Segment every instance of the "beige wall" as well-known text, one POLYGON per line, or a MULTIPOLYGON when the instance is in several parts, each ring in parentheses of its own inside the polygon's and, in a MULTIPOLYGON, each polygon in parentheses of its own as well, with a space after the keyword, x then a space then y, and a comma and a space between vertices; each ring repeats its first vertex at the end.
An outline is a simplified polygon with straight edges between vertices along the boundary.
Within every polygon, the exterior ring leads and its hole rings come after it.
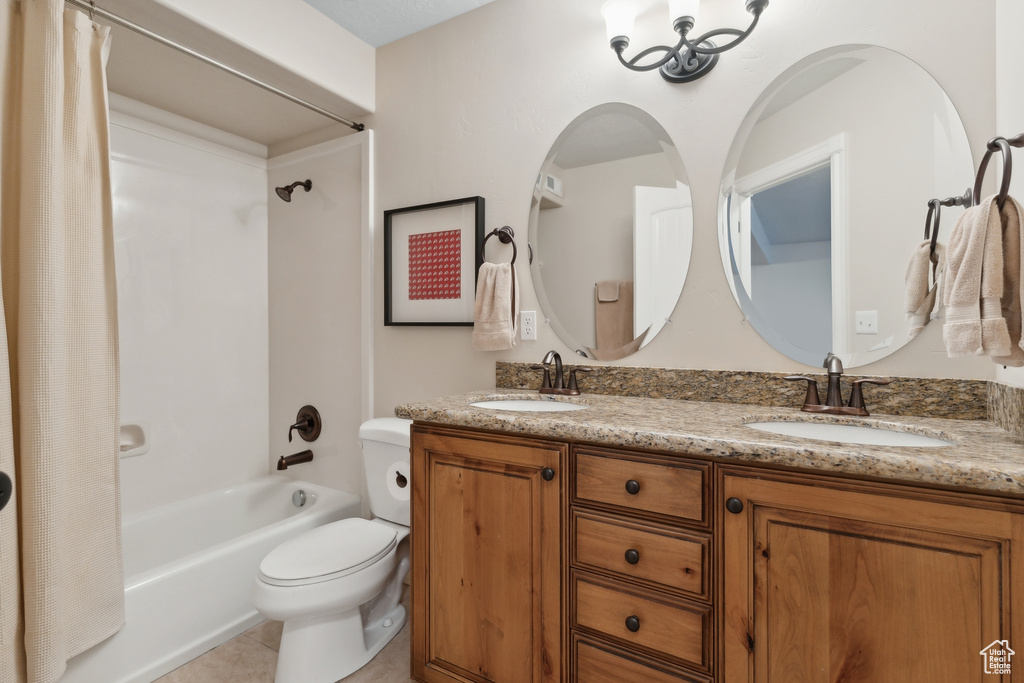
MULTIPOLYGON (((377 133, 377 220, 385 209, 474 195, 487 198, 487 229, 507 224, 515 228, 524 252, 530 197, 538 169, 555 138, 573 118, 598 103, 618 101, 644 108, 665 127, 680 151, 692 186, 694 215, 693 257, 685 288, 670 325, 649 346, 622 363, 633 365, 798 372, 804 368, 771 349, 745 321, 729 290, 718 253, 716 201, 723 165, 735 132, 751 104, 769 83, 794 62, 822 48, 845 43, 873 43, 901 52, 924 67, 948 93, 964 121, 975 155, 995 129, 995 5, 973 2, 969 12, 956 0, 831 0, 790 0, 769 5, 757 30, 742 46, 723 56, 715 71, 695 84, 671 85, 653 73, 637 74, 620 67, 606 42, 598 2, 571 0, 498 0, 472 12, 377 50, 377 113, 366 121, 377 133), (947 41, 937 39, 952 25, 969 50, 950 50, 947 41)), ((522 342, 510 353, 473 352, 468 328, 383 327, 382 282, 374 281, 376 382, 374 412, 388 415, 396 403, 492 386, 495 360, 538 361, 549 348, 568 356, 572 352, 542 323, 537 342, 522 342)), ((858 369, 866 374, 990 378, 996 370, 988 360, 945 358, 939 325, 932 325, 914 342, 883 361, 858 369)), ((699 30, 747 24, 741 1, 703 2, 699 30)), ((663 6, 638 18, 636 45, 642 47, 671 37, 663 6)), ((522 309, 538 308, 531 281, 524 275, 522 309)), ((378 229, 376 248, 379 262, 383 239, 378 229)))

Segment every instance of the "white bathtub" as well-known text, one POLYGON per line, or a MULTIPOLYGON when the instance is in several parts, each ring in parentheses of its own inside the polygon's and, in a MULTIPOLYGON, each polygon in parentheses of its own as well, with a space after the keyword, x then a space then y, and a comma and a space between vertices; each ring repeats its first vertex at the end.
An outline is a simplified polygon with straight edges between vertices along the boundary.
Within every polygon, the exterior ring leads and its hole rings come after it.
POLYGON ((262 618, 249 601, 250 586, 260 561, 275 546, 300 532, 343 518, 359 516, 361 504, 358 496, 272 474, 234 487, 197 496, 126 517, 123 522, 126 588, 126 624, 116 635, 70 660, 62 683, 147 683, 260 622, 262 618), (293 493, 300 488, 306 492, 307 502, 301 509, 292 504, 293 493))

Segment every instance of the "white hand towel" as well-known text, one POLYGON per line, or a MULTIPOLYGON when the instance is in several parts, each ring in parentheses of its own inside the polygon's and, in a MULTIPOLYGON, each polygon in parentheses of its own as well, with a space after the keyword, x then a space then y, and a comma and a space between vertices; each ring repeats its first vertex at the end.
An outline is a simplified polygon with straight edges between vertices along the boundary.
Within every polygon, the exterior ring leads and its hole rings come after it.
POLYGON ((946 252, 946 274, 943 290, 943 300, 946 306, 946 322, 943 328, 943 336, 949 357, 984 355, 1002 356, 1010 353, 1010 339, 1006 323, 1001 314, 1001 300, 1003 292, 1003 262, 1001 225, 994 195, 962 213, 950 236, 946 252))
POLYGON ((905 312, 908 325, 908 340, 915 338, 929 321, 937 303, 941 306, 941 299, 937 295, 940 290, 942 277, 945 266, 945 246, 937 242, 933 252, 930 239, 926 239, 915 248, 909 261, 905 277, 906 301, 905 312))
POLYGON ((473 336, 472 340, 474 349, 488 351, 512 349, 516 343, 516 321, 518 317, 518 284, 514 266, 509 263, 483 263, 479 271, 476 292, 473 336))
POLYGON ((1024 243, 1021 232, 1024 221, 1024 209, 1013 197, 1007 197, 1000 215, 1002 224, 1003 269, 1003 295, 1001 301, 1002 315, 1007 324, 1010 340, 1010 352, 1006 355, 994 355, 992 361, 1004 365, 1018 367, 1024 366, 1024 349, 1021 345, 1022 339, 1022 321, 1021 302, 1023 294, 1022 287, 1024 280, 1021 269, 1024 262, 1024 243))

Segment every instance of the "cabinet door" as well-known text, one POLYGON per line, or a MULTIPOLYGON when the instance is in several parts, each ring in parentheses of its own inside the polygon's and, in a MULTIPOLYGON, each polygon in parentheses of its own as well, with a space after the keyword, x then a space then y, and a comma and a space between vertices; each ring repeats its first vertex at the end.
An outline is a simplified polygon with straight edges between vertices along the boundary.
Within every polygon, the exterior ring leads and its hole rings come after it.
POLYGON ((496 681, 500 682, 559 681, 562 675, 561 637, 562 493, 567 446, 556 443, 454 430, 414 427, 412 447, 414 492, 411 540, 413 551, 412 676, 423 681, 496 681))
POLYGON ((1011 557, 1024 549, 1020 516, 1005 509, 977 507, 978 498, 901 495, 896 487, 846 487, 811 478, 757 477, 724 470, 720 517, 723 542, 724 672, 729 683, 865 682, 952 683, 1010 681, 1010 676, 987 674, 981 650, 996 641, 1024 642, 1020 624, 1021 563, 1011 557))

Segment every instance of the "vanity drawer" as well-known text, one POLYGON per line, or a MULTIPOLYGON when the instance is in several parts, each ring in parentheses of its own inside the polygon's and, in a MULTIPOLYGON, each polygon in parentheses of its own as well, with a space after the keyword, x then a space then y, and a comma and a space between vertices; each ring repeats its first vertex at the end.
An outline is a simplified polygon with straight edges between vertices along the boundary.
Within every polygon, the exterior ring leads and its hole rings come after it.
POLYGON ((605 644, 583 638, 574 633, 572 646, 573 668, 573 681, 580 683, 619 683, 632 682, 655 683, 709 683, 710 679, 660 662, 649 661, 645 662, 638 655, 605 644))
POLYGON ((710 555, 710 540, 708 535, 695 532, 680 532, 666 527, 626 522, 588 513, 577 513, 573 515, 572 563, 617 573, 622 576, 646 581, 688 593, 700 599, 709 599, 707 562, 710 555))
POLYGON ((577 449, 575 460, 575 480, 574 495, 578 501, 605 504, 636 511, 648 512, 706 524, 707 519, 705 492, 709 477, 710 464, 689 461, 673 462, 667 459, 659 460, 624 453, 577 449))
POLYGON ((572 588, 575 608, 572 617, 572 626, 604 635, 629 646, 644 648, 661 656, 673 658, 679 662, 707 670, 709 665, 709 631, 711 619, 709 607, 661 597, 654 594, 641 595, 600 580, 574 572, 572 588), (630 629, 629 622, 634 620, 635 631, 630 629))

